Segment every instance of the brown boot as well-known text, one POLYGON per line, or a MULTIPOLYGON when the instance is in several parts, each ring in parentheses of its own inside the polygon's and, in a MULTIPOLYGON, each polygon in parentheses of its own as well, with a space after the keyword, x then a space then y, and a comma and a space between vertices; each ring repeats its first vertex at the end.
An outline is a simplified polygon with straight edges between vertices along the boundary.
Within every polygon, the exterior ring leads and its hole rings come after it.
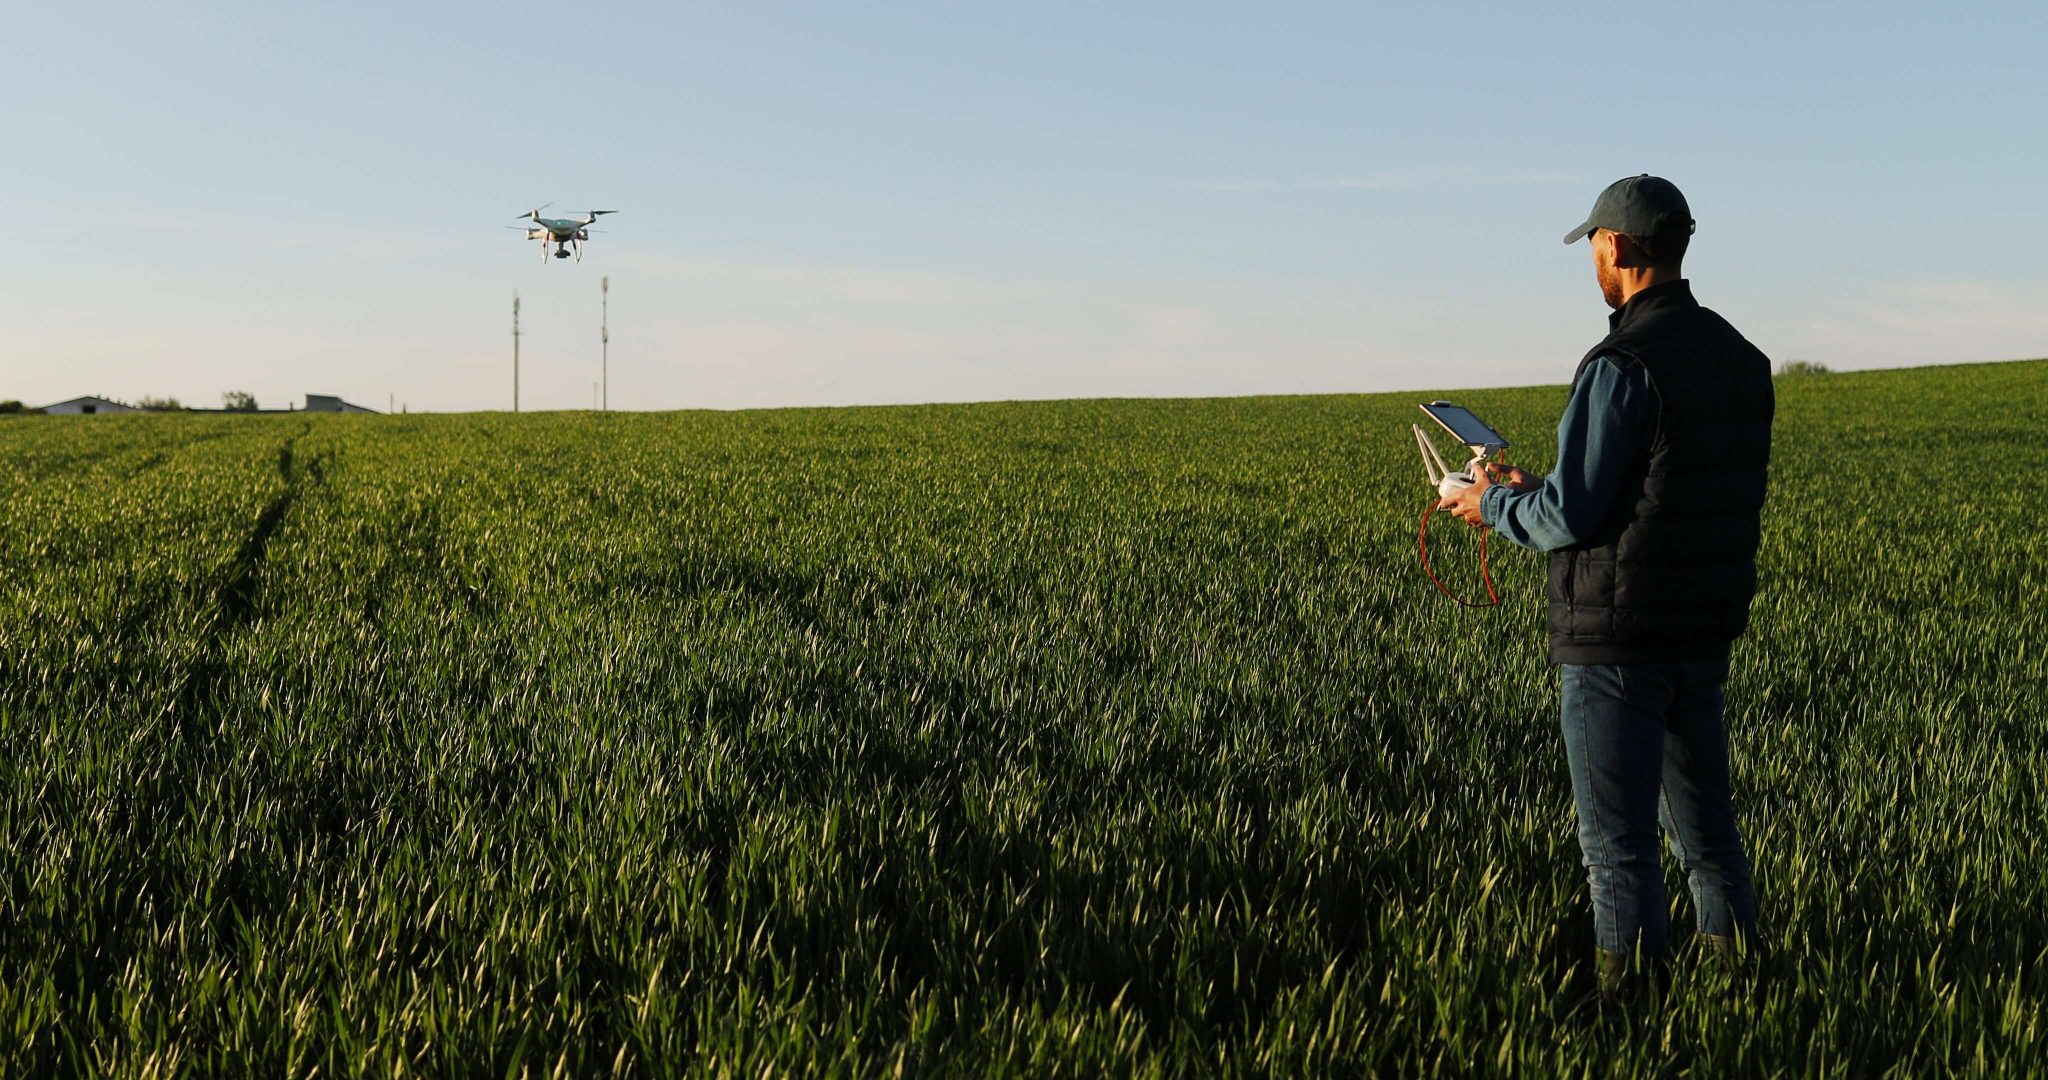
POLYGON ((1728 935, 1700 934, 1701 948, 1708 958, 1704 966, 1716 973, 1716 978, 1725 979, 1730 990, 1738 995, 1755 992, 1762 978, 1762 964, 1753 939, 1728 935))
POLYGON ((1629 1005, 1640 1000, 1659 1001, 1669 985, 1670 970, 1668 957, 1661 955, 1643 955, 1595 948, 1595 965, 1600 1002, 1605 1010, 1629 1005))
POLYGON ((1596 949, 1595 966, 1599 995, 1603 1004, 1616 1004, 1631 997, 1631 957, 1630 953, 1596 949))

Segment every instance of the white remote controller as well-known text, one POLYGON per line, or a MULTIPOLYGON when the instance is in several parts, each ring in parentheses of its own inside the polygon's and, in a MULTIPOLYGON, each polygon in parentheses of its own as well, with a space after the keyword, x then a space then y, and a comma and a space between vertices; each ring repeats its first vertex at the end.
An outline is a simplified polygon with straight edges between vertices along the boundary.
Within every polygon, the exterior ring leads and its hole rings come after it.
POLYGON ((1472 486, 1479 470, 1485 468, 1486 458, 1483 454, 1474 456, 1467 464, 1465 471, 1456 473, 1449 472, 1435 446, 1419 425, 1411 425, 1422 454, 1426 478, 1434 482, 1440 498, 1450 499, 1472 486))
POLYGON ((1474 484, 1474 469, 1480 466, 1468 465, 1467 471, 1458 473, 1447 473, 1438 481, 1437 489, 1441 498, 1451 499, 1474 484))

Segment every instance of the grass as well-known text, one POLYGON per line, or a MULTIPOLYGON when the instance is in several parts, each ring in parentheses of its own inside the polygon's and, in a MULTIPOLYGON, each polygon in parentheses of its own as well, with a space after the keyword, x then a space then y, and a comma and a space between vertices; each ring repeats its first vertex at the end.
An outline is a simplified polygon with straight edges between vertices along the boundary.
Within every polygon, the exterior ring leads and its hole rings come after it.
MULTIPOLYGON (((1426 496, 1413 460, 1410 395, 650 414, 0 419, 0 1026, 0 1071, 142 1075, 243 1073, 1291 1075, 1370 1071, 1629 1075, 2037 1071, 2048 1058, 2048 799, 2048 615, 2042 534, 2024 480, 2048 464, 2048 361, 1783 379, 1759 596, 1729 684, 1738 801, 1764 900, 1763 969, 1744 985, 1695 954, 1682 928, 1669 992, 1618 1017, 1585 1006, 1590 926, 1541 635, 1540 560, 1496 550, 1507 607, 1475 615, 1437 597, 1414 563, 1414 525, 1426 496)), ((1562 390, 1552 387, 1460 395, 1546 467, 1562 390)), ((1476 588, 1472 537, 1447 524, 1435 549, 1459 588, 1476 588)), ((1674 927, 1691 922, 1673 867, 1674 927)))

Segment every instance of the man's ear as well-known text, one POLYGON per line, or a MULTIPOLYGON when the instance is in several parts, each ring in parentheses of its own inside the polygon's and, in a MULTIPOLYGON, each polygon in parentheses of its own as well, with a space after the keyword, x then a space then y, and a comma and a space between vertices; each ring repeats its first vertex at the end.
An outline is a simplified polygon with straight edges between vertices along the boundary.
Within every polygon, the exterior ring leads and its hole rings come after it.
POLYGON ((1629 237, 1625 233, 1611 232, 1611 241, 1614 246, 1615 254, 1613 264, 1617 269, 1648 269, 1649 265, 1629 237))

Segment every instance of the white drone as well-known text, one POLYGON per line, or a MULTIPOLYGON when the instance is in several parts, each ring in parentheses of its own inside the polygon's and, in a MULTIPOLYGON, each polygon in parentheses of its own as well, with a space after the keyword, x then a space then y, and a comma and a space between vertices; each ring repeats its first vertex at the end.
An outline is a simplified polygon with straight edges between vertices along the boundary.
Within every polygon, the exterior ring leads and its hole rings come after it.
POLYGON ((525 228, 527 240, 542 239, 543 263, 547 260, 550 242, 554 245, 554 257, 560 259, 573 257, 580 264, 582 244, 588 241, 590 233, 589 227, 599 216, 618 212, 614 210, 594 210, 583 212, 581 220, 541 218, 541 211, 553 204, 547 203, 518 217, 533 223, 525 228))

